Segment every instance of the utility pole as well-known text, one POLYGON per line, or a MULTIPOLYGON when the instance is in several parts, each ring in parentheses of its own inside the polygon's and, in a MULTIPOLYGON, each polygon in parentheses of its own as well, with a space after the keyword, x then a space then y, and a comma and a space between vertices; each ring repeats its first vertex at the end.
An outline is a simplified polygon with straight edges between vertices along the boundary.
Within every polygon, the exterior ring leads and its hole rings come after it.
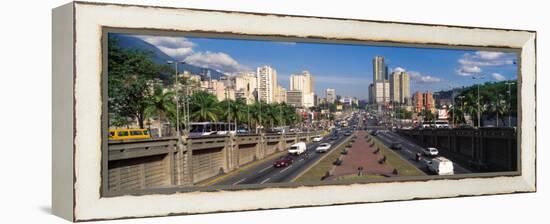
POLYGON ((179 105, 179 98, 178 94, 179 90, 178 73, 178 63, 174 61, 167 61, 167 64, 172 64, 174 65, 175 73, 174 90, 175 94, 176 114, 176 133, 178 137, 178 142, 182 143, 181 142, 181 137, 179 115, 179 110, 180 112, 179 105))

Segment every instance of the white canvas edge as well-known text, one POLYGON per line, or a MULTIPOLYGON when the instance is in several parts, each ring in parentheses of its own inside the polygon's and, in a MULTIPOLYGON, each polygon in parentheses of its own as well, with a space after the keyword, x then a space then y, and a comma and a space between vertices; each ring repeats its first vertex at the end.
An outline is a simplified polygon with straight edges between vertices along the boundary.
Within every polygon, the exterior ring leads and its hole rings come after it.
POLYGON ((155 216, 273 208, 403 200, 419 198, 434 198, 535 191, 535 133, 535 33, 524 31, 512 31, 389 23, 349 20, 249 14, 182 9, 76 3, 75 22, 76 41, 75 48, 75 145, 75 219, 79 221, 87 220, 155 216), (454 45, 489 46, 507 46, 521 49, 521 142, 521 176, 486 178, 471 178, 456 180, 439 180, 393 183, 354 184, 350 185, 303 187, 288 189, 278 188, 217 192, 200 192, 100 198, 101 171, 101 86, 100 81, 102 69, 101 38, 103 26, 126 28, 145 28, 178 31, 204 31, 270 35, 288 35, 298 37, 312 36, 345 39, 376 40, 415 43, 435 43, 454 45))

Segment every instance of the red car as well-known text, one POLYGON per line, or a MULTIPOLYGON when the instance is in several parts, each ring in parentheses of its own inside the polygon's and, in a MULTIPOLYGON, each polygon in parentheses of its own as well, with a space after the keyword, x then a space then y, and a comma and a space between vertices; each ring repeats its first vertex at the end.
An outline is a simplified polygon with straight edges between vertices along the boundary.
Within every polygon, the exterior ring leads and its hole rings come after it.
POLYGON ((278 168, 279 167, 286 167, 292 164, 294 159, 290 156, 283 156, 281 157, 275 161, 274 166, 274 167, 278 168))

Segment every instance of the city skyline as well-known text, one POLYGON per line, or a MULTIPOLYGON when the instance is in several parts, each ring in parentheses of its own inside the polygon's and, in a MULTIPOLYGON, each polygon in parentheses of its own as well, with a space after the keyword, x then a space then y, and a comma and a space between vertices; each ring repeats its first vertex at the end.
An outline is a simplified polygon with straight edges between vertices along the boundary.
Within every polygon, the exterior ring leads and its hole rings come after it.
POLYGON ((130 35, 153 45, 166 54, 177 60, 184 60, 190 64, 213 69, 231 75, 241 72, 253 72, 258 67, 268 65, 277 70, 277 82, 289 91, 291 75, 307 70, 315 77, 314 91, 317 96, 324 96, 326 88, 334 88, 339 95, 356 97, 361 100, 369 98, 368 86, 372 83, 373 71, 372 59, 377 56, 383 56, 390 74, 395 70, 405 70, 410 76, 410 92, 423 91, 438 91, 490 81, 517 80, 517 54, 504 52, 445 49, 336 44, 269 41, 208 38, 130 35), (476 75, 484 75, 485 79, 471 79, 476 75))

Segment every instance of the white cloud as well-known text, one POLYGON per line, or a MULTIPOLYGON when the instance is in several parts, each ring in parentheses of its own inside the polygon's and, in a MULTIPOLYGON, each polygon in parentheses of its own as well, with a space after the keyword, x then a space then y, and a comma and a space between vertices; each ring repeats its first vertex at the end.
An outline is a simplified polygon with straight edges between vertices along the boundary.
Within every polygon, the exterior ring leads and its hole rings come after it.
POLYGON ((464 65, 456 71, 458 75, 465 76, 471 76, 482 72, 482 69, 479 67, 478 66, 464 65))
POLYGON ((405 71, 405 69, 400 67, 397 67, 393 69, 393 72, 401 72, 405 71))
POLYGON ((413 80, 416 83, 422 85, 427 85, 441 82, 442 81, 441 78, 436 77, 431 75, 427 75, 414 71, 410 71, 406 72, 410 75, 412 81, 413 80))
POLYGON ((193 53, 193 48, 197 45, 184 37, 177 37, 159 36, 139 35, 134 36, 139 38, 146 42, 155 46, 161 51, 177 60, 183 60, 187 56, 193 53))
POLYGON ((223 73, 232 74, 238 72, 244 72, 251 71, 251 69, 245 66, 240 64, 228 54, 221 52, 213 52, 207 51, 205 52, 197 52, 190 55, 186 57, 185 61, 190 64, 202 67, 214 69, 223 73))
POLYGON ((457 60, 461 67, 455 71, 457 74, 463 76, 471 76, 478 73, 482 71, 481 67, 492 67, 510 65, 514 64, 517 57, 515 53, 497 52, 481 51, 477 51, 474 53, 467 53, 463 55, 457 60))
POLYGON ((498 73, 492 73, 491 76, 494 80, 498 81, 502 81, 506 80, 506 77, 498 73))

